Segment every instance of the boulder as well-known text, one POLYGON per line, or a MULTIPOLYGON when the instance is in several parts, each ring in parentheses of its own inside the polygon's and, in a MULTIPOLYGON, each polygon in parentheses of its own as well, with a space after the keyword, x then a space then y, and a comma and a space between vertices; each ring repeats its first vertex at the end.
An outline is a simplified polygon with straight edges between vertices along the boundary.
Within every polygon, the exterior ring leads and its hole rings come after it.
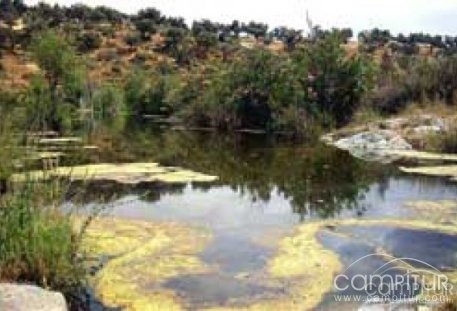
POLYGON ((368 131, 364 132, 345 138, 338 140, 333 144, 338 148, 350 151, 355 149, 358 150, 368 150, 372 151, 379 150, 413 150, 412 146, 401 137, 394 132, 384 130, 386 131, 368 131))
POLYGON ((67 311, 68 309, 65 299, 61 293, 48 291, 38 287, 29 285, 5 284, 0 284, 0 310, 17 311, 67 311))
POLYGON ((367 131, 345 138, 340 139, 333 143, 333 145, 340 149, 346 150, 355 157, 368 161, 373 161, 387 163, 397 160, 399 157, 391 152, 396 151, 404 151, 413 149, 411 145, 395 132, 387 130, 378 130, 376 131, 367 131))

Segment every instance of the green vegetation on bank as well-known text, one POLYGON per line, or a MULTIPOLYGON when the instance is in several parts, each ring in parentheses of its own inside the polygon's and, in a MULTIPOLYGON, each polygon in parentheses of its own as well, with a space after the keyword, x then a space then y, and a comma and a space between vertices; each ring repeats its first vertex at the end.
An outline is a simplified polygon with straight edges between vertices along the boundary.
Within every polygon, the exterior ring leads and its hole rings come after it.
POLYGON ((26 179, 24 183, 13 185, 10 181, 11 174, 27 164, 22 133, 26 127, 24 121, 18 118, 20 114, 11 106, 5 113, 1 106, 0 121, 0 141, 2 145, 0 152, 0 282, 13 282, 37 284, 43 287, 63 292, 67 298, 71 308, 75 310, 82 300, 87 272, 83 254, 80 248, 80 233, 74 230, 71 213, 62 213, 61 204, 64 197, 64 189, 63 184, 57 182, 47 183, 39 183, 26 179))
POLYGON ((40 128, 69 133, 84 127, 83 122, 110 121, 121 125, 128 116, 161 115, 190 126, 218 128, 222 130, 251 129, 291 133, 303 137, 314 137, 323 129, 344 125, 351 121, 358 108, 375 113, 394 113, 404 109, 410 102, 439 101, 454 104, 457 85, 457 57, 454 52, 457 45, 455 38, 417 34, 392 36, 389 31, 376 29, 358 34, 359 42, 354 50, 349 40, 353 34, 351 29, 324 30, 309 21, 310 32, 306 36, 300 31, 284 27, 270 28, 262 23, 234 21, 230 24, 216 23, 208 20, 196 21, 189 27, 182 18, 166 16, 154 8, 144 9, 133 15, 127 15, 105 7, 92 8, 84 5, 74 5, 70 7, 50 6, 43 3, 28 7, 20 1, 1 0, 0 4, 5 23, 0 30, 0 45, 6 53, 10 50, 26 50, 25 57, 38 64, 41 70, 32 76, 17 105, 25 105, 29 122, 39 123, 40 128), (101 69, 96 66, 107 62, 112 64, 112 75, 99 79, 101 69), (94 64, 92 52, 99 59, 94 64), (129 55, 127 67, 124 55, 129 55))

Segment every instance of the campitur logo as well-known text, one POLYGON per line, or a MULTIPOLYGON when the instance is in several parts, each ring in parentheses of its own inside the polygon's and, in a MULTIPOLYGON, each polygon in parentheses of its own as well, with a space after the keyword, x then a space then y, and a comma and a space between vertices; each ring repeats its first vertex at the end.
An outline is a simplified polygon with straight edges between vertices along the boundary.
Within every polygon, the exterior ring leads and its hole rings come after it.
POLYGON ((453 292, 453 286, 449 281, 447 276, 435 267, 423 261, 412 258, 398 258, 384 254, 369 254, 359 259, 348 266, 344 272, 335 276, 334 281, 334 297, 337 302, 399 302, 403 301, 408 302, 415 301, 419 303, 439 302, 440 303, 448 301, 453 292))

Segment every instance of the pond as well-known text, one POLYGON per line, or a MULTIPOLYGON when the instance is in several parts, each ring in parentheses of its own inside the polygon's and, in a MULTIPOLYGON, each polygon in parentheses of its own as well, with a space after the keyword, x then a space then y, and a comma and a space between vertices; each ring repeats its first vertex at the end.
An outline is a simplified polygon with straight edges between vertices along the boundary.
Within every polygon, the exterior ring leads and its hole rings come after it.
MULTIPOLYGON (((103 214, 123 219, 177 224, 206 229, 212 238, 196 256, 206 265, 213 268, 209 271, 177 273, 152 286, 153 290, 159 288, 172 293, 183 309, 194 310, 228 307, 236 309, 252 305, 260 301, 273 301, 278 297, 287 296, 289 285, 269 283, 262 272, 278 251, 278 244, 284 237, 291 236, 298 227, 318 221, 333 221, 381 219, 409 219, 418 216, 417 210, 406 207, 408 202, 423 201, 457 200, 457 185, 438 178, 427 178, 402 174, 393 166, 366 162, 353 158, 347 153, 319 143, 295 143, 285 138, 256 134, 241 134, 225 135, 202 131, 194 132, 153 127, 140 130, 133 128, 123 134, 112 134, 112 139, 98 155, 89 159, 94 162, 158 162, 163 165, 176 166, 219 177, 217 182, 206 184, 171 185, 143 184, 132 186, 105 183, 91 183, 84 196, 85 209, 103 209, 103 214)), ((376 247, 383 247, 400 256, 410 254, 439 266, 453 267, 457 242, 455 236, 421 230, 414 231, 381 225, 375 226, 362 225, 353 227, 337 226, 318 233, 320 244, 337 254, 345 266, 363 256, 373 252, 376 247), (428 248, 445 240, 446 249, 434 249, 433 253, 442 252, 441 258, 413 247, 424 240, 428 248), (351 241, 342 241, 340 235, 351 235, 351 241)), ((331 310, 335 308, 328 293, 315 308, 331 310)), ((355 308, 351 303, 346 309, 355 308)), ((383 260, 377 257, 374 262, 383 260)))

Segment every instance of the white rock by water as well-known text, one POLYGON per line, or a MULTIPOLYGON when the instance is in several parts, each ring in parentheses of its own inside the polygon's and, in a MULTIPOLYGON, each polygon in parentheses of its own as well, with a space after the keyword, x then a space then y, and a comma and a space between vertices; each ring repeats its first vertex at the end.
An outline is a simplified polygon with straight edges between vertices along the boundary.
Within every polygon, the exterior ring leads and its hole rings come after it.
POLYGON ((386 131, 369 131, 356 134, 347 138, 340 139, 333 144, 340 149, 348 150, 350 151, 354 149, 371 150, 413 150, 412 146, 401 137, 394 132, 385 130, 386 131))
POLYGON ((68 309, 65 299, 61 293, 53 292, 34 286, 26 285, 4 284, 0 284, 0 310, 3 311, 67 311, 68 309))

